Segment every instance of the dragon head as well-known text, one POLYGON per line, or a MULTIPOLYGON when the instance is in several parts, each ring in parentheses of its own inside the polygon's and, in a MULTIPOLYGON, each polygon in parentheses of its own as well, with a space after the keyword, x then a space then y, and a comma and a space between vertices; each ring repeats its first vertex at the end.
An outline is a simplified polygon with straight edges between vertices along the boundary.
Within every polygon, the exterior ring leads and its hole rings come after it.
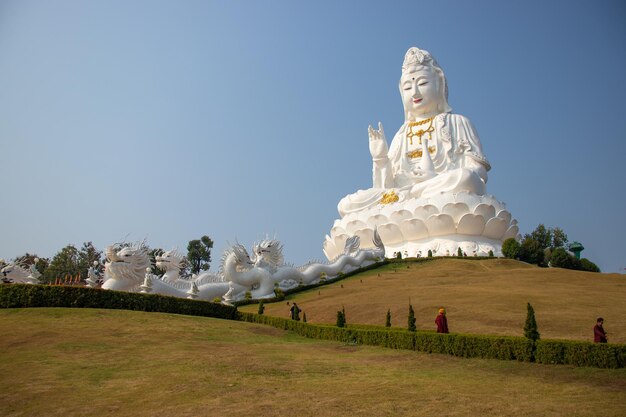
POLYGON ((107 247, 105 251, 107 258, 107 262, 104 266, 109 279, 124 280, 134 281, 138 284, 142 282, 145 274, 146 268, 150 267, 150 261, 147 247, 143 241, 132 245, 125 245, 115 244, 107 247))
POLYGON ((175 270, 180 270, 185 258, 176 248, 172 250, 166 251, 159 255, 155 257, 157 267, 166 271, 175 270))
POLYGON ((16 283, 25 282, 25 279, 28 277, 29 273, 26 269, 19 265, 14 263, 10 263, 1 269, 1 279, 5 282, 14 282, 16 283))
POLYGON ((223 275, 224 271, 227 263, 233 262, 235 264, 235 268, 238 272, 242 272, 250 269, 254 264, 251 259, 247 251, 243 245, 237 243, 224 251, 221 259, 220 270, 223 275))
POLYGON ((283 247, 279 241, 274 239, 267 239, 255 244, 253 250, 254 250, 255 262, 256 265, 263 264, 267 264, 272 267, 276 268, 284 264, 284 259, 282 251, 283 247))

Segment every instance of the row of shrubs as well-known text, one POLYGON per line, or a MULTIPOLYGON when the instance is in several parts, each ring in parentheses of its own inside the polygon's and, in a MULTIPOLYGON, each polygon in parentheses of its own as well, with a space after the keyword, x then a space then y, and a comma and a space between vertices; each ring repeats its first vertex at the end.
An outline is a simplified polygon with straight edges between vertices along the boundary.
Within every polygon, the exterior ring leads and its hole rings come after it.
POLYGON ((237 315, 236 307, 203 301, 192 300, 154 294, 131 293, 127 292, 106 290, 83 287, 11 284, 9 285, 0 285, 0 308, 53 307, 90 308, 120 309, 153 312, 159 312, 229 319, 235 319, 237 315))
POLYGON ((414 350, 420 352, 445 354, 468 358, 484 358, 530 362, 536 362, 544 364, 564 364, 602 368, 621 368, 626 366, 626 345, 608 344, 597 344, 588 342, 549 340, 540 340, 535 342, 523 337, 497 336, 457 334, 441 334, 424 331, 414 332, 384 328, 339 327, 327 325, 315 325, 282 318, 242 312, 238 312, 238 318, 243 321, 263 324, 294 332, 305 337, 359 344, 379 346, 396 349, 414 350))

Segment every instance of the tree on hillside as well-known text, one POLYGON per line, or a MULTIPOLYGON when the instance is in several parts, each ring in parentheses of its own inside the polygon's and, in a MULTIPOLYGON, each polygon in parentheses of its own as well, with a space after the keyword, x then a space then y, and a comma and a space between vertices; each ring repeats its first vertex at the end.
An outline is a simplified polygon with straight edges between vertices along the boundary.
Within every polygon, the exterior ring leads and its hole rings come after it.
POLYGON ((503 255, 507 258, 513 259, 517 259, 519 257, 520 249, 520 243, 514 238, 507 238, 503 243, 502 247, 502 251, 503 255))
POLYGON ((65 247, 54 256, 45 272, 44 278, 46 282, 54 282, 58 277, 63 279, 67 276, 74 277, 80 272, 80 258, 78 249, 74 246, 70 244, 65 247))
POLYGON ((540 243, 530 235, 526 235, 522 241, 520 248, 519 255, 519 259, 525 262, 542 266, 544 265, 544 251, 545 247, 542 247, 540 243))
POLYGON ((408 324, 408 330, 411 331, 415 332, 417 330, 416 327, 416 320, 413 308, 411 304, 409 304, 408 324))
POLYGON ((586 258, 582 258, 581 260, 580 258, 580 269, 584 271, 593 272, 601 272, 600 268, 594 263, 590 261, 586 258))
POLYGON ((391 327, 391 316, 390 309, 388 309, 386 316, 385 327, 391 327))
POLYGON ((343 307, 341 311, 337 311, 337 316, 336 323, 337 327, 345 327, 346 323, 345 314, 345 310, 343 307))
POLYGON ((543 250, 552 246, 552 229, 546 228, 544 224, 539 224, 535 230, 530 234, 530 238, 534 239, 538 243, 542 250, 543 250))
POLYGON ((540 335, 538 331, 537 323, 536 322, 534 310, 530 303, 527 303, 527 316, 526 321, 524 327, 524 336, 534 342, 540 339, 540 335))
POLYGON ((553 228, 552 229, 552 247, 555 248, 564 247, 566 246, 568 242, 568 238, 564 231, 560 228, 559 227, 555 227, 553 228))
POLYGON ((562 247, 558 247, 553 250, 551 254, 550 261, 550 265, 553 267, 571 269, 577 269, 579 262, 575 257, 570 254, 564 249, 562 247))
POLYGON ((209 270, 211 259, 211 251, 214 242, 207 236, 205 235, 198 240, 191 240, 189 243, 187 248, 188 252, 187 259, 190 265, 192 275, 193 274, 197 274, 202 270, 209 270))

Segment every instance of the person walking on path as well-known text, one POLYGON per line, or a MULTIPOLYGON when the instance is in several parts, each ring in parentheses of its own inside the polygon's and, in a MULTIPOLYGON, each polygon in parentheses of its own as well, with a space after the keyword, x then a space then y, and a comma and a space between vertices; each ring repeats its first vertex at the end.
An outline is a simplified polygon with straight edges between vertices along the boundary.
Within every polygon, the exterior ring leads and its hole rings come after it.
POLYGON ((297 304, 294 301, 293 305, 290 310, 291 315, 291 319, 296 321, 300 321, 300 310, 297 304))
POLYGON ((439 315, 436 317, 435 322, 437 326, 437 333, 449 333, 445 310, 443 307, 439 309, 439 315))
POLYGON ((594 327, 594 342, 597 343, 607 343, 607 334, 605 330, 603 328, 603 318, 599 317, 595 326, 594 327))

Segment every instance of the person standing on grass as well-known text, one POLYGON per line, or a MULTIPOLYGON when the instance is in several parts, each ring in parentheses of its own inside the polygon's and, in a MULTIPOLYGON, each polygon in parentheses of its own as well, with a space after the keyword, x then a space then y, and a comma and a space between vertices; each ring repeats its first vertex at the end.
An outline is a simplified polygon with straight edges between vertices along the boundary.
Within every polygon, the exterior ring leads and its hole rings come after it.
POLYGON ((294 301, 293 305, 290 310, 291 314, 291 319, 294 320, 299 321, 300 319, 300 310, 296 303, 294 301))
POLYGON ((603 328, 603 318, 599 317, 595 326, 594 327, 594 342, 597 343, 607 343, 607 334, 603 328))
POLYGON ((439 309, 439 315, 436 317, 435 322, 437 326, 437 333, 449 333, 445 310, 443 307, 439 309))

